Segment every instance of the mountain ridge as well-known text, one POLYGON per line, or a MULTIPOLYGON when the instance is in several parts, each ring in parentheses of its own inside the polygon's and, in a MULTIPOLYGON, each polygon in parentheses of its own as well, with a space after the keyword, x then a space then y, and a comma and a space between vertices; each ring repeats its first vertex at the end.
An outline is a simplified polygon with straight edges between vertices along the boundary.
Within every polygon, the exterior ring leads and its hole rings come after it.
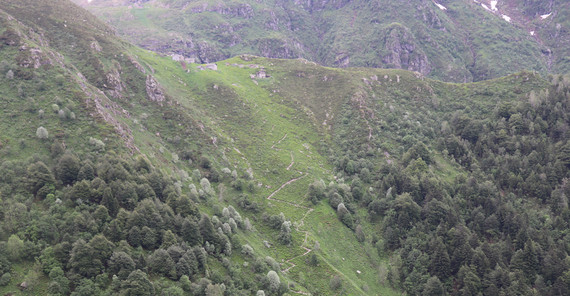
POLYGON ((547 8, 544 4, 519 1, 422 1, 415 3, 394 4, 388 1, 327 1, 318 3, 297 1, 277 1, 262 3, 243 1, 224 2, 214 1, 146 1, 140 2, 95 0, 88 2, 77 0, 86 8, 118 27, 121 35, 141 46, 159 52, 202 63, 224 59, 244 53, 277 58, 306 58, 324 65, 340 67, 359 66, 409 69, 443 80, 461 82, 494 78, 524 69, 558 73, 566 73, 565 59, 570 41, 565 37, 559 38, 550 35, 567 33, 567 24, 563 21, 570 8, 566 3, 551 1, 547 8), (538 13, 548 8, 555 9, 551 18, 542 19, 538 13), (531 12, 535 14, 530 18, 523 15, 531 12), (508 21, 501 16, 511 14, 508 21))

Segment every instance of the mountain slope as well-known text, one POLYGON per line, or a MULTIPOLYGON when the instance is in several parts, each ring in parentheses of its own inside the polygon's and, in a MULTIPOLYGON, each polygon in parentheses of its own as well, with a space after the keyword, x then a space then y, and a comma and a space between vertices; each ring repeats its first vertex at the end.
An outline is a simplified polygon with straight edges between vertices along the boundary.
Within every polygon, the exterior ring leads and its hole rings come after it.
POLYGON ((0 218, 0 293, 31 294, 143 295, 147 294, 250 295, 262 290, 268 295, 301 294, 395 295, 402 291, 415 296, 443 289, 449 293, 538 292, 546 294, 567 291, 567 242, 568 146, 568 76, 551 76, 548 81, 529 71, 492 80, 465 84, 443 83, 410 71, 357 68, 326 68, 303 59, 285 60, 242 55, 210 65, 189 64, 134 47, 116 38, 109 28, 67 0, 0 2, 2 25, 0 93, 4 99, 1 109, 0 218), (26 281, 29 290, 19 291, 17 286, 26 281))
POLYGON ((525 69, 548 73, 566 73, 566 57, 568 53, 567 24, 568 4, 563 1, 550 1, 548 7, 537 2, 509 1, 423 1, 407 2, 381 1, 264 1, 175 1, 169 0, 133 1, 77 0, 82 5, 114 26, 122 36, 147 49, 202 63, 216 61, 244 53, 276 58, 304 58, 325 65, 339 67, 355 66, 408 69, 445 81, 466 82, 494 78, 525 69), (548 10, 553 18, 542 19, 537 13, 548 10))

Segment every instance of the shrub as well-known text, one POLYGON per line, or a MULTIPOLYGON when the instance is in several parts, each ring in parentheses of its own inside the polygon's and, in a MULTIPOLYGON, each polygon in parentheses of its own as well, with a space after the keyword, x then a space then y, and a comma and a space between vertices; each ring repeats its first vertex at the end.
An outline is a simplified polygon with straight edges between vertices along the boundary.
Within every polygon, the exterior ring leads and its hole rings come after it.
POLYGON ((341 278, 337 275, 336 275, 332 277, 330 281, 330 288, 333 290, 337 290, 342 286, 342 282, 341 278))
POLYGON ((105 148, 105 143, 98 139, 96 139, 92 137, 89 138, 89 143, 93 148, 95 150, 99 151, 103 151, 105 148))
POLYGON ((36 136, 40 139, 47 139, 49 138, 49 134, 47 130, 47 129, 42 126, 41 126, 37 129, 36 134, 36 136))
POLYGON ((248 244, 242 246, 242 251, 241 251, 243 255, 249 257, 253 257, 254 255, 254 251, 252 247, 248 244))
POLYGON ((275 271, 271 270, 270 270, 267 275, 267 277, 269 284, 269 288, 273 291, 277 291, 279 288, 281 283, 278 275, 275 271))
POLYGON ((290 221, 286 221, 282 223, 281 229, 278 237, 278 241, 283 244, 286 245, 290 244, 292 239, 291 230, 291 223, 290 221))
POLYGON ((0 286, 4 286, 8 285, 11 280, 11 274, 9 273, 4 273, 0 278, 0 286))

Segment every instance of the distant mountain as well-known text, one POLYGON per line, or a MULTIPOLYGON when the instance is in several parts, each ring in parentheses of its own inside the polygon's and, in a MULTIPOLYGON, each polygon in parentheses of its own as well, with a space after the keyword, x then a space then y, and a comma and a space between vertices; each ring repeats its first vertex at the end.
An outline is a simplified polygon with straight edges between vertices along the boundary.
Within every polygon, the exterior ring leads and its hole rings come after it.
POLYGON ((447 0, 392 1, 386 0, 342 0, 308 1, 276 0, 264 1, 242 0, 223 1, 219 0, 149 0, 145 1, 109 0, 74 0, 115 27, 120 35, 138 45, 151 50, 201 63, 213 62, 244 53, 273 58, 304 58, 326 66, 398 68, 416 71, 433 78, 457 82, 466 82, 494 78, 524 69, 547 73, 567 73, 570 69, 570 23, 570 3, 562 0, 540 1, 506 0, 497 1, 447 0))

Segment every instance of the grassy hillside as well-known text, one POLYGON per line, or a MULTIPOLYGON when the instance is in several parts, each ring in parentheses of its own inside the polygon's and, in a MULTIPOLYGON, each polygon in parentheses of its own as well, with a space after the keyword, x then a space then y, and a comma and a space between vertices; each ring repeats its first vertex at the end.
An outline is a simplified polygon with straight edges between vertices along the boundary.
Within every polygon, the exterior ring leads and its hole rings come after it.
POLYGON ((568 159, 568 76, 554 76, 547 79, 528 71, 492 80, 465 84, 444 83, 426 78, 418 72, 361 68, 326 68, 303 59, 285 60, 243 55, 208 65, 178 62, 118 40, 110 29, 87 12, 65 0, 1 2, 0 94, 3 99, 0 142, 1 169, 0 293, 19 295, 184 295, 264 295, 302 294, 323 295, 436 295, 441 288, 451 294, 502 291, 547 292, 566 291, 568 269, 566 235, 568 159), (558 267, 549 271, 510 258, 522 251, 535 254, 540 265, 558 267), (505 276, 501 284, 488 275, 498 273, 495 264, 505 276), (466 255, 452 253, 458 240, 466 255), (29 287, 20 290, 22 281, 29 287))
POLYGON ((417 71, 432 78, 456 82, 467 82, 495 78, 523 70, 537 71, 543 73, 566 73, 566 57, 568 53, 567 27, 568 4, 563 1, 552 1, 548 4, 518 0, 501 1, 492 12, 490 1, 420 1, 410 2, 378 1, 333 1, 311 2, 271 1, 192 1, 160 0, 140 2, 96 0, 90 2, 77 0, 83 6, 113 26, 121 36, 144 48, 170 55, 176 55, 202 64, 226 59, 243 53, 274 58, 305 58, 326 66, 396 68, 417 71), (540 18, 551 12, 553 17, 540 18))

